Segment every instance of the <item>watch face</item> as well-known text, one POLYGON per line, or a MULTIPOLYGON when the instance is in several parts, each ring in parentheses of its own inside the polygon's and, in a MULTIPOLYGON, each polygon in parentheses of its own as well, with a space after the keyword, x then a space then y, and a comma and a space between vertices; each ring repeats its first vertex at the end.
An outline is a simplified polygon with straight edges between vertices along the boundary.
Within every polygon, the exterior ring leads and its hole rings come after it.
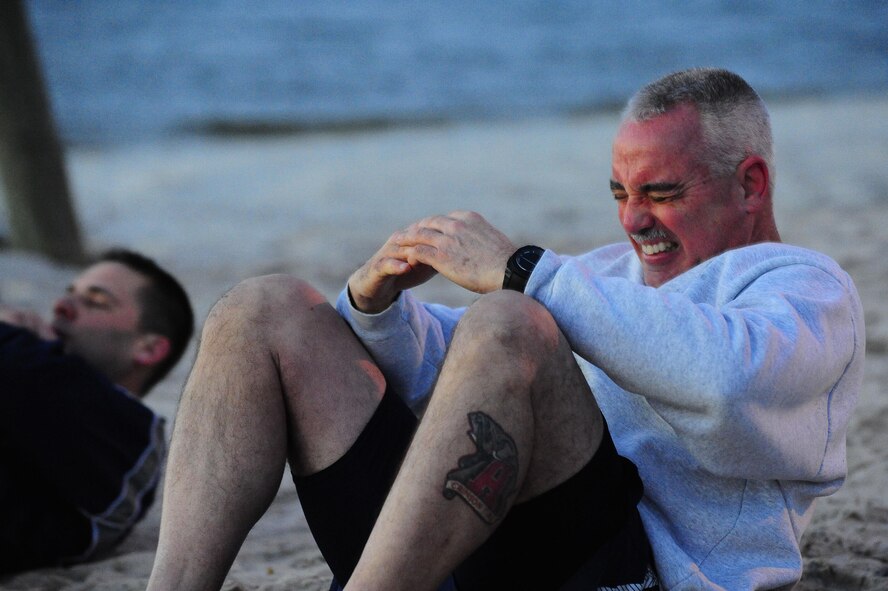
POLYGON ((519 255, 516 260, 516 264, 520 270, 525 272, 529 275, 533 269, 536 263, 537 262, 528 256, 533 254, 527 251, 522 251, 519 255))
POLYGON ((533 270, 542 255, 543 251, 540 247, 530 246, 523 249, 518 252, 515 261, 516 265, 525 277, 528 277, 533 270))

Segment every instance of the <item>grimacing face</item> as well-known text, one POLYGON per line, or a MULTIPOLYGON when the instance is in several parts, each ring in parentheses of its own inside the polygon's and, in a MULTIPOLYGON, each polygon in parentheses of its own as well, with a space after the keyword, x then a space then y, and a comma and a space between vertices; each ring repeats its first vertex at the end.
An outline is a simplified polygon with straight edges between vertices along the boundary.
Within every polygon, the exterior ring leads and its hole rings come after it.
POLYGON ((140 335, 139 326, 141 308, 138 298, 138 291, 147 283, 145 278, 125 265, 115 262, 101 262, 89 267, 72 282, 65 295, 54 303, 52 328, 62 342, 66 353, 78 355, 115 381, 132 369, 137 342, 140 335))
POLYGON ((645 284, 656 288, 705 260, 732 248, 748 244, 750 240, 750 224, 744 202, 744 189, 736 175, 713 176, 700 157, 703 151, 701 129, 696 108, 690 105, 682 105, 644 122, 626 121, 619 129, 613 144, 611 190, 618 205, 619 219, 642 264, 645 284))

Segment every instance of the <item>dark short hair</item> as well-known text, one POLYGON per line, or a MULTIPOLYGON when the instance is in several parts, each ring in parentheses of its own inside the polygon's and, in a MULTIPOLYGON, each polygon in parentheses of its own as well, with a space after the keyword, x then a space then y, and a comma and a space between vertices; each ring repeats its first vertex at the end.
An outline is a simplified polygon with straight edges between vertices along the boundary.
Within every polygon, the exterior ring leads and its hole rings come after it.
POLYGON ((105 252, 98 257, 96 262, 114 262, 122 264, 144 277, 148 282, 140 291, 138 296, 141 307, 139 323, 139 330, 159 334, 168 338, 171 345, 170 354, 157 365, 144 384, 142 394, 146 393, 158 382, 166 376, 182 357, 193 334, 194 328, 194 316, 191 304, 187 293, 180 283, 169 273, 160 267, 154 260, 133 251, 121 248, 115 248, 105 252))

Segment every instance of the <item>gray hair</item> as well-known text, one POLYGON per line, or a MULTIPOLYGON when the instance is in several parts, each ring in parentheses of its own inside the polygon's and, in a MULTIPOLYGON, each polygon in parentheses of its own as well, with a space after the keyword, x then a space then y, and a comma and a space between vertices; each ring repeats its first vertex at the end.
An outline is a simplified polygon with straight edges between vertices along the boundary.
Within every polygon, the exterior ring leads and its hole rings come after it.
POLYGON ((731 174, 746 157, 754 154, 763 158, 770 173, 769 187, 772 193, 775 174, 773 159, 773 142, 768 111, 763 101, 751 86, 740 76, 724 69, 694 68, 669 74, 645 86, 632 97, 622 115, 622 121, 645 121, 661 115, 682 104, 693 104, 699 113, 703 137, 703 158, 713 175, 731 174))

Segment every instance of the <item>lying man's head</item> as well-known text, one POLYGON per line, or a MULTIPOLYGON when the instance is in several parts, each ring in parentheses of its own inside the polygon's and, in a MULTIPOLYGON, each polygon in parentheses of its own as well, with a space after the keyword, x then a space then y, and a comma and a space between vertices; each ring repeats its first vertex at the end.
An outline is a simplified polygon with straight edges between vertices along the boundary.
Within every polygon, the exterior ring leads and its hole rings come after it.
POLYGON ((182 356, 193 333, 194 318, 188 296, 178 281, 151 260, 134 252, 123 250, 113 250, 106 253, 77 277, 68 288, 66 295, 59 299, 54 306, 53 329, 63 343, 66 353, 78 355, 114 381, 138 395, 143 395, 169 372, 182 356))
POLYGON ((779 240, 772 213, 773 155, 769 116, 763 101, 741 77, 723 70, 695 69, 671 74, 644 87, 629 102, 613 145, 611 190, 618 203, 620 220, 641 261, 646 285, 657 287, 701 262, 730 249, 758 242, 779 240))

